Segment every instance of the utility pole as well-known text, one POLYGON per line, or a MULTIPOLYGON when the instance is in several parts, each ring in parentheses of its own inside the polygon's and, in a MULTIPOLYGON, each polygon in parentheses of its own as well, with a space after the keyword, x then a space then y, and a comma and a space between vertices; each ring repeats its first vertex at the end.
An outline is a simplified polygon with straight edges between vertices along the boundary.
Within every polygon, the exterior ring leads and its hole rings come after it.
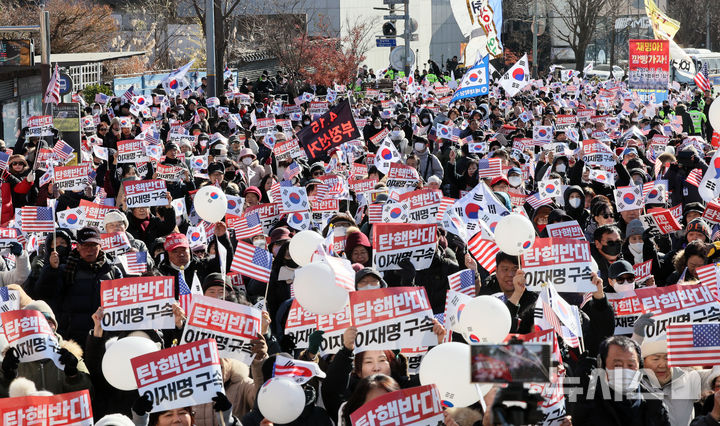
POLYGON ((216 97, 216 88, 215 45, 215 23, 214 0, 206 0, 205 10, 206 42, 206 62, 207 90, 206 97, 216 97))
POLYGON ((711 29, 710 22, 710 15, 708 12, 706 15, 706 49, 712 51, 711 42, 711 38, 710 33, 711 29))
POLYGON ((533 38, 532 69, 532 74, 534 79, 538 79, 538 57, 537 53, 538 47, 538 21, 537 16, 538 10, 538 0, 534 0, 533 22, 532 27, 533 38))
MULTIPOLYGON (((409 0, 405 0, 404 3, 404 17, 404 32, 403 36, 404 42, 404 53, 405 61, 404 72, 406 77, 409 77, 411 64, 409 63, 410 55, 410 39, 411 41, 410 31, 409 0)), ((709 38, 709 32, 708 35, 709 38)))

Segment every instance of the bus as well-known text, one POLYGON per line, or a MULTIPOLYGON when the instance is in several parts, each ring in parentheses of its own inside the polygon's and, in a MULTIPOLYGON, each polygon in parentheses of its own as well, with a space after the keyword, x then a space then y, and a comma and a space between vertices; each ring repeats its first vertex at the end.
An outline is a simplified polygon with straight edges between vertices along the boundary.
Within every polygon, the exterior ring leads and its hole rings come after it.
MULTIPOLYGON (((707 49, 699 49, 689 48, 684 50, 693 61, 697 72, 701 71, 703 64, 707 63, 708 69, 709 79, 712 85, 716 88, 720 88, 720 52, 712 52, 707 49)), ((681 74, 676 72, 674 67, 671 67, 673 75, 673 80, 681 83, 685 83, 691 85, 695 85, 692 77, 689 78, 681 74)))

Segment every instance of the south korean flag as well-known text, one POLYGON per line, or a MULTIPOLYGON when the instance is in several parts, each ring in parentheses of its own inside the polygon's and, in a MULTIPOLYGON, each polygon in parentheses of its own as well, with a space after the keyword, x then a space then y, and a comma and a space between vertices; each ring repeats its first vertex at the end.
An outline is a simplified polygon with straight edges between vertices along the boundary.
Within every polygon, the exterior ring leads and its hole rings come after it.
POLYGON ((308 210, 309 206, 306 190, 304 187, 284 186, 281 189, 281 201, 282 213, 288 213, 308 210))
POLYGON ((311 229, 311 214, 307 211, 298 211, 287 214, 286 220, 289 226, 294 229, 298 231, 308 230, 311 229))
POLYGON ((643 194, 645 198, 645 203, 650 204, 665 204, 667 200, 667 194, 665 185, 661 184, 657 184, 654 182, 649 182, 643 186, 643 194), (645 189, 646 185, 648 188, 647 192, 645 189))
POLYGON ((559 197, 562 193, 562 184, 560 179, 549 179, 538 182, 539 193, 540 199, 554 198, 559 197))
POLYGON ((618 212, 639 209, 643 207, 644 200, 641 186, 631 186, 627 187, 623 187, 617 188, 614 192, 614 196, 618 212))
POLYGON ((382 223, 407 223, 409 220, 409 206, 405 203, 389 202, 383 205, 382 216, 382 223))

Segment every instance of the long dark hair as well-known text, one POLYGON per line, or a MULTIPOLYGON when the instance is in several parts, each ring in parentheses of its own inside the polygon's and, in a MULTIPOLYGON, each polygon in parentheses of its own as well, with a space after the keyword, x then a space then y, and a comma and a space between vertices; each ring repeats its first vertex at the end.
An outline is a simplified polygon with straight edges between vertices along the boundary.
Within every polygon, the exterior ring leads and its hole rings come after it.
POLYGON ((352 413, 362 406, 366 402, 366 398, 369 392, 374 389, 381 388, 388 392, 400 390, 400 386, 392 377, 382 374, 374 374, 363 379, 359 382, 354 391, 349 397, 342 410, 342 415, 345 425, 351 425, 350 414, 352 413))

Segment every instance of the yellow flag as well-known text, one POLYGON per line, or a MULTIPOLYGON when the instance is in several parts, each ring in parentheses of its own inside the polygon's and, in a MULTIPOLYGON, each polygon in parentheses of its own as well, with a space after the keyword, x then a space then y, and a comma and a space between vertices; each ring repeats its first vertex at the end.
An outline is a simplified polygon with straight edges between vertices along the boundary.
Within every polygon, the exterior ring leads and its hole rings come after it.
POLYGON ((680 25, 679 21, 673 19, 669 17, 660 9, 657 6, 653 0, 645 0, 645 8, 653 29, 656 38, 663 39, 672 40, 674 36, 679 29, 680 25))

